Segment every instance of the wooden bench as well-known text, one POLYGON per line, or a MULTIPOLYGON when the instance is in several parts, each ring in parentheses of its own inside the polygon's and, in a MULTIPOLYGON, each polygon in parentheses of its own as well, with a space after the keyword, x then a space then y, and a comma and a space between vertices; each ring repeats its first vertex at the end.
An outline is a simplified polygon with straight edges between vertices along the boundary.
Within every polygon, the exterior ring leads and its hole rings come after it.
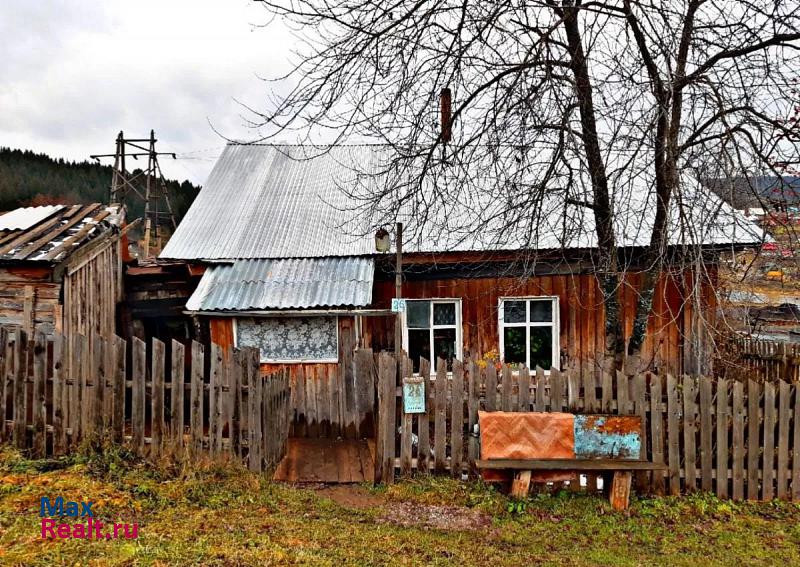
POLYGON ((609 488, 604 480, 604 489, 608 490, 610 504, 616 510, 623 510, 628 509, 632 476, 632 471, 654 471, 667 469, 666 464, 637 460, 609 459, 492 459, 475 461, 477 469, 510 470, 515 472, 512 484, 511 495, 518 498, 527 496, 530 485, 532 471, 556 471, 614 473, 609 488))

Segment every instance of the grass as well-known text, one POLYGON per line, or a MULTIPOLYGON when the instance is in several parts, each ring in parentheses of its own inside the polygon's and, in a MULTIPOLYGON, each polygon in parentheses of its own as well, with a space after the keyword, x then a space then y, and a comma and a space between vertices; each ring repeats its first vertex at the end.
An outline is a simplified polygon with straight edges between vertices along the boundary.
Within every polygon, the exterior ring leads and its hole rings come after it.
POLYGON ((362 487, 322 490, 277 485, 244 470, 198 464, 188 469, 144 462, 117 448, 107 448, 101 452, 64 460, 30 461, 7 449, 0 451, 0 564, 7 565, 408 565, 720 565, 800 565, 800 506, 790 503, 732 503, 701 494, 681 499, 668 498, 635 500, 628 514, 614 513, 599 497, 567 494, 530 497, 522 511, 509 512, 509 500, 481 483, 461 483, 442 478, 416 479, 381 488, 362 487), (101 520, 139 523, 139 539, 100 541, 74 540, 43 540, 40 536, 39 500, 43 496, 62 496, 67 500, 91 500, 101 520))

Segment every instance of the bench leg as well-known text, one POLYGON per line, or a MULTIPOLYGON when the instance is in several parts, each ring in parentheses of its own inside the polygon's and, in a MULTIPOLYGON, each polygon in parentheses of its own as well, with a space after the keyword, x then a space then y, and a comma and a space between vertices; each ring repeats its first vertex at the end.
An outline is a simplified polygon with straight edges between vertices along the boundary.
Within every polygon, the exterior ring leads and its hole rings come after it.
POLYGON ((629 506, 630 493, 632 478, 632 472, 628 471, 615 471, 613 477, 609 498, 612 508, 619 511, 627 510, 629 506))
POLYGON ((531 481, 531 470, 523 470, 521 471, 516 471, 514 475, 510 495, 515 498, 524 498, 528 496, 529 489, 531 481))

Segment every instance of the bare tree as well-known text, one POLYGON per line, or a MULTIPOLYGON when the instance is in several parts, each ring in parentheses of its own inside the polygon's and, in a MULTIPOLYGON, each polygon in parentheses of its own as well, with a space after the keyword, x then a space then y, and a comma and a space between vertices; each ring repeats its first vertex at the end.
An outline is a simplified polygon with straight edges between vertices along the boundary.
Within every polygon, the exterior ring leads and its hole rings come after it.
POLYGON ((656 284, 672 245, 703 243, 674 235, 699 237, 705 223, 719 223, 717 208, 703 218, 687 218, 685 211, 704 205, 705 193, 697 189, 696 178, 722 160, 743 171, 766 170, 798 160, 797 122, 787 122, 797 101, 789 86, 799 68, 800 6, 796 0, 627 0, 441 1, 261 0, 268 10, 296 29, 301 41, 287 94, 271 98, 268 108, 258 110, 252 124, 269 127, 272 136, 295 132, 307 143, 319 131, 336 141, 364 138, 388 144, 392 151, 382 184, 358 195, 379 223, 404 211, 416 220, 419 234, 448 235, 453 246, 475 233, 524 249, 584 246, 596 249, 597 272, 605 303, 607 363, 620 364, 626 350, 621 322, 619 293, 626 256, 619 251, 630 246, 643 246, 643 275, 627 355, 640 356, 656 284), (443 87, 453 95, 452 136, 441 134, 437 120, 438 98, 443 87))

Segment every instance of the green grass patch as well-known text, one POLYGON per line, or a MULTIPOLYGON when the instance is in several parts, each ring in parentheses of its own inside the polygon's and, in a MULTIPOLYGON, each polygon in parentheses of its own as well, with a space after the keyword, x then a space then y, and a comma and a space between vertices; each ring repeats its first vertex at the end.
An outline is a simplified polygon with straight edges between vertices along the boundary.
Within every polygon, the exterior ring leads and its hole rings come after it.
POLYGON ((733 503, 703 493, 684 498, 635 499, 628 513, 616 513, 599 497, 568 493, 533 496, 517 507, 496 490, 479 482, 464 483, 441 477, 422 477, 383 487, 359 486, 321 490, 274 484, 237 466, 216 466, 200 463, 190 466, 147 462, 118 447, 108 445, 86 451, 71 459, 32 461, 8 449, 0 450, 0 564, 7 565, 422 565, 753 565, 800 564, 800 507, 792 503, 733 503), (52 541, 40 539, 39 499, 43 496, 92 501, 101 520, 139 523, 138 540, 88 541, 84 540, 52 541))

